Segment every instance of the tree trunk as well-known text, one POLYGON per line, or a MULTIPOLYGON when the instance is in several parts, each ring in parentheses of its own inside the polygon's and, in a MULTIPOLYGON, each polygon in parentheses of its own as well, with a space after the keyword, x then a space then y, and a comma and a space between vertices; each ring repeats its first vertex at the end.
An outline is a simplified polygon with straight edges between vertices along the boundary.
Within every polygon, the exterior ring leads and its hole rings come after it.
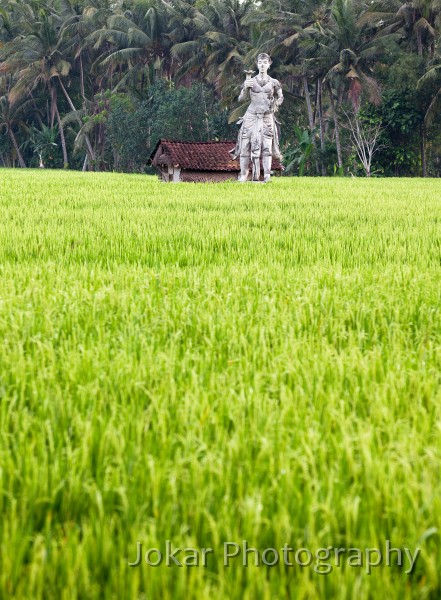
POLYGON ((84 79, 84 74, 82 58, 81 53, 79 57, 80 67, 80 87, 81 95, 83 102, 83 108, 85 108, 85 102, 86 100, 85 96, 84 79))
POLYGON ((26 165, 21 154, 17 141, 13 132, 10 126, 8 126, 8 129, 9 135, 13 145, 16 152, 20 167, 22 168, 26 168, 26 165))
POLYGON ((422 177, 427 177, 427 170, 426 147, 426 131, 425 126, 426 125, 422 124, 420 130, 420 145, 421 153, 422 173, 422 177))
POLYGON ((316 126, 317 118, 318 97, 319 90, 317 85, 316 84, 315 91, 315 99, 313 113, 313 120, 314 126, 316 126))
POLYGON ((62 124, 57 104, 55 104, 55 112, 59 128, 59 132, 61 140, 61 143, 63 155, 63 166, 64 170, 69 168, 67 151, 66 144, 63 127, 62 124))
POLYGON ((329 92, 331 109, 334 121, 335 131, 335 137, 337 156, 339 170, 343 167, 340 138, 340 127, 334 101, 332 87, 329 81, 328 83, 328 88, 329 92))
POLYGON ((323 119, 322 100, 322 82, 320 78, 317 81, 317 105, 319 124, 320 139, 321 151, 321 168, 322 176, 326 176, 326 169, 324 161, 325 155, 324 125, 323 119))
POLYGON ((208 111, 206 103, 204 89, 202 86, 201 90, 201 94, 203 102, 204 112, 205 117, 204 121, 207 137, 207 141, 209 141, 210 137, 209 121, 208 116, 208 111))
POLYGON ((419 28, 417 31, 417 42, 418 54, 421 58, 423 55, 423 46, 421 32, 419 28))
POLYGON ((101 154, 102 170, 106 170, 104 164, 105 166, 105 133, 104 124, 100 122, 99 131, 101 146, 101 154))
POLYGON ((51 99, 50 108, 50 129, 52 130, 54 126, 55 118, 55 108, 56 104, 55 97, 55 88, 53 87, 49 84, 48 87, 51 99))
POLYGON ((320 174, 318 161, 317 158, 317 149, 314 134, 314 120, 309 90, 308 84, 306 76, 303 76, 302 80, 304 89, 305 99, 307 106, 308 117, 312 139, 313 144, 315 152, 315 162, 317 175, 320 174))
MULTIPOLYGON (((61 80, 61 78, 58 78, 61 88, 65 96, 72 111, 76 112, 76 109, 65 88, 61 80)), ((84 135, 87 147, 90 155, 91 160, 95 160, 95 154, 93 149, 89 138, 88 135, 84 135)), ((77 120, 81 127, 83 124, 78 116, 77 120)))

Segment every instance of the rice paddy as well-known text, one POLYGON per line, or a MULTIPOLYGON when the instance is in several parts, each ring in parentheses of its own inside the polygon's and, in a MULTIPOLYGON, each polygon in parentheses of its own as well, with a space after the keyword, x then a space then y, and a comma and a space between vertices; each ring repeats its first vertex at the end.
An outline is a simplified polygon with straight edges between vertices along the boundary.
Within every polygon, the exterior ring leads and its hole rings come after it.
MULTIPOLYGON (((283 178, 264 186, 248 184, 164 184, 148 176, 0 169, 0 598, 23 599, 316 599, 441 598, 441 184, 436 180, 394 180, 283 178), (173 548, 213 549, 203 565, 201 554, 189 565, 166 564, 167 539, 173 548), (394 548, 420 549, 411 573, 406 555, 401 566, 396 552, 388 565, 383 554, 388 540, 394 548), (261 559, 265 548, 282 549, 286 543, 293 548, 290 566, 282 559, 271 567, 261 559), (369 568, 365 548, 382 549, 382 563, 369 568), (159 566, 150 566, 143 556, 152 547, 164 556, 159 566), (238 544, 241 553, 224 566, 226 542, 238 544), (348 548, 362 548, 362 565, 347 563, 348 548), (247 554, 249 566, 243 566, 243 541, 260 552, 247 554), (332 567, 318 568, 317 550, 332 548, 320 564, 332 567), (139 545, 144 549, 141 564, 132 567, 139 545), (297 563, 295 549, 306 549, 297 563), (339 557, 334 548, 347 549, 339 557)), ((151 562, 159 560, 158 552, 148 555, 151 562)))

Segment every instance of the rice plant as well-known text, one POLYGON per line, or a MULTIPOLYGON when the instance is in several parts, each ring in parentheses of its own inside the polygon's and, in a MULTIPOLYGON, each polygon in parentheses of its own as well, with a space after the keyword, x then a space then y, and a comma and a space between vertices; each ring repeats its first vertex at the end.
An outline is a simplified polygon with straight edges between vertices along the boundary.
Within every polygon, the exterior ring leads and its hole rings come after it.
POLYGON ((437 180, 278 179, 265 186, 230 183, 208 185, 162 184, 149 176, 0 170, 0 530, 1 546, 0 597, 16 599, 187 599, 440 598, 440 531, 441 523, 441 187, 437 180), (314 551, 320 548, 384 548, 386 543, 421 551, 411 573, 396 561, 369 569, 330 559, 331 572, 318 572, 314 551), (309 566, 255 563, 255 553, 243 567, 242 554, 227 567, 222 563, 225 542, 257 548, 307 548, 315 557, 309 566), (165 552, 168 539, 174 548, 213 548, 205 566, 157 565, 129 566, 137 554, 137 544, 165 552))

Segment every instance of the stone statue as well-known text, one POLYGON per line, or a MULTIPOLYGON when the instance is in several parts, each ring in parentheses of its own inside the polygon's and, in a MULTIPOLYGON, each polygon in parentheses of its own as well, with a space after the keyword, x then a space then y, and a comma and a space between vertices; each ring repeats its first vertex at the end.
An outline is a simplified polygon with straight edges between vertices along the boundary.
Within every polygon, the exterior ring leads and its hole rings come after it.
POLYGON ((260 181, 260 160, 262 159, 264 175, 264 182, 268 182, 270 178, 272 157, 282 159, 279 146, 280 124, 274 116, 283 101, 283 94, 280 82, 268 76, 268 70, 272 62, 269 54, 261 53, 257 58, 258 76, 252 77, 253 71, 245 71, 246 78, 238 98, 239 102, 246 100, 250 94, 251 102, 243 118, 236 123, 241 125, 238 136, 236 146, 231 152, 233 159, 240 157, 240 174, 238 180, 243 183, 248 180, 250 162, 252 167, 252 181, 260 181))

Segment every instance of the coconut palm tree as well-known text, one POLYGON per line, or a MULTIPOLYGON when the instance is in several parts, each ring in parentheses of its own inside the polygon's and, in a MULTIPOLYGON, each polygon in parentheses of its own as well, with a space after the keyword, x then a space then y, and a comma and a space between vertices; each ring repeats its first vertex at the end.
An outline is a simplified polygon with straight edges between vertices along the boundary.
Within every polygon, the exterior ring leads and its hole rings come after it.
POLYGON ((426 53, 433 57, 435 52, 435 43, 441 20, 441 0, 415 0, 411 1, 393 0, 376 0, 370 4, 368 9, 362 17, 361 22, 368 22, 375 26, 379 36, 391 33, 395 33, 400 41, 405 43, 407 47, 418 52, 421 57, 426 53))
POLYGON ((338 100, 342 99, 345 95, 356 111, 359 106, 361 92, 366 92, 371 102, 378 103, 380 99, 379 85, 373 76, 373 67, 384 51, 384 39, 380 40, 374 38, 369 27, 365 24, 359 24, 360 6, 351 0, 335 0, 332 7, 331 16, 326 27, 314 30, 304 45, 314 55, 306 62, 322 69, 325 73, 324 81, 335 83, 339 91, 338 100))
POLYGON ((165 6, 152 2, 146 3, 138 0, 109 15, 104 25, 91 32, 85 40, 87 45, 100 53, 92 68, 95 72, 107 68, 111 86, 115 91, 123 86, 131 86, 142 95, 145 85, 151 83, 156 76, 163 76, 170 77, 171 59, 169 51, 172 44, 167 37, 168 29, 165 6), (118 67, 120 76, 116 84, 113 81, 113 74, 118 67))
POLYGON ((369 100, 377 105, 380 101, 380 92, 379 85, 373 75, 373 68, 376 62, 381 56, 386 37, 376 40, 368 23, 360 23, 359 18, 363 8, 362 4, 348 0, 334 0, 329 17, 324 26, 308 28, 307 35, 300 42, 307 56, 305 60, 306 68, 314 70, 321 74, 321 80, 318 85, 318 114, 324 114, 320 106, 320 99, 323 95, 322 84, 328 92, 330 110, 334 124, 336 150, 339 169, 343 164, 341 145, 341 131, 339 117, 339 109, 345 99, 351 103, 354 111, 358 112, 362 91, 366 94, 369 100))
MULTIPOLYGON (((441 0, 415 0, 411 1, 393 0, 376 0, 361 19, 374 25, 378 28, 377 38, 389 33, 394 33, 400 43, 405 45, 409 49, 415 51, 421 58, 426 60, 426 74, 420 79, 419 86, 420 90, 430 81, 435 79, 438 74, 436 51, 439 38, 439 30, 441 23, 441 0)), ((426 110, 425 118, 420 127, 420 147, 423 178, 427 175, 426 142, 427 130, 435 109, 438 105, 439 96, 436 91, 426 110)))
POLYGON ((439 49, 427 66, 426 71, 422 77, 418 80, 417 89, 421 92, 425 91, 425 95, 428 99, 428 103, 425 108, 424 115, 424 119, 421 125, 420 132, 420 146, 421 152, 422 174, 423 178, 427 176, 427 160, 426 153, 427 133, 432 124, 436 115, 438 115, 441 104, 441 57, 439 49))
POLYGON ((13 11, 8 7, 10 9, 8 10, 0 5, 0 48, 8 41, 14 38, 17 33, 17 21, 14 17, 13 11))
POLYGON ((192 17, 192 23, 194 27, 195 40, 189 40, 173 45, 172 54, 184 61, 181 73, 194 72, 196 64, 200 65, 198 69, 209 83, 213 83, 220 94, 224 104, 228 104, 237 94, 237 81, 243 79, 243 70, 249 66, 257 51, 250 26, 246 24, 248 16, 256 9, 254 0, 208 0, 199 8, 195 8, 192 17))
POLYGON ((40 86, 48 92, 51 107, 50 116, 50 124, 52 128, 57 119, 63 155, 64 168, 68 168, 68 158, 65 138, 58 106, 58 94, 57 83, 70 72, 70 64, 66 61, 60 46, 60 37, 58 33, 61 25, 59 17, 47 7, 40 7, 36 4, 36 11, 32 5, 21 5, 21 17, 19 23, 21 34, 5 44, 1 55, 5 58, 0 70, 13 76, 13 83, 8 96, 11 107, 24 98, 31 98, 33 90, 40 86))
POLYGON ((29 129, 26 123, 26 115, 30 109, 32 104, 32 100, 22 100, 12 105, 9 99, 10 83, 10 76, 4 76, 0 78, 0 132, 2 131, 7 135, 10 140, 20 167, 25 168, 26 166, 17 138, 17 133, 22 132, 27 133, 29 129))

